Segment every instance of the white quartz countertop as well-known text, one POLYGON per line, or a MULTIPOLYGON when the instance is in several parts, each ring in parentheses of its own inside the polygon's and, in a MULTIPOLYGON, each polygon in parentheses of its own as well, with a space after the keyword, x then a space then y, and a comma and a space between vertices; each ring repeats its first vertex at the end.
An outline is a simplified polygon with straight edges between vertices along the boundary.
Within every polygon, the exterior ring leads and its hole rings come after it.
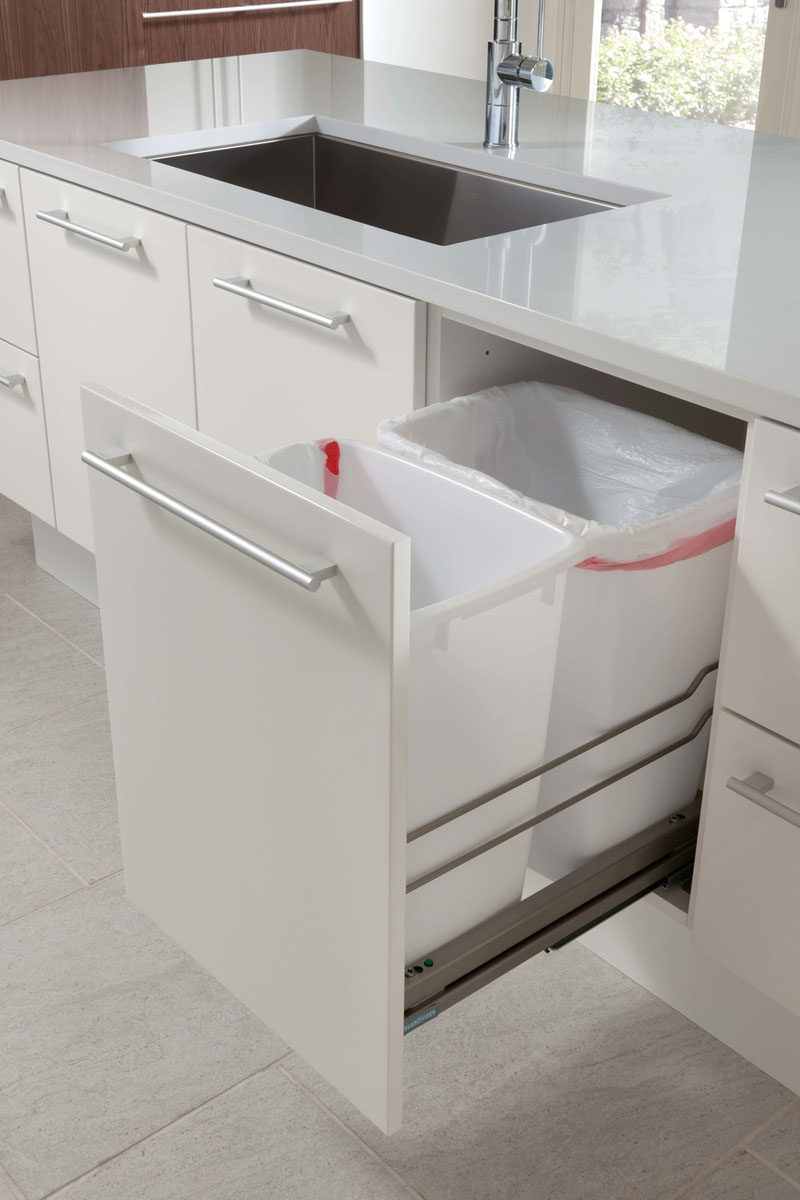
POLYGON ((521 144, 513 159, 482 149, 484 86, 479 82, 300 51, 227 60, 224 72, 208 63, 190 63, 0 83, 0 157, 426 301, 561 354, 703 403, 800 424, 800 141, 529 93, 522 94, 521 144), (140 154, 256 139, 316 124, 324 130, 415 154, 608 199, 638 199, 637 188, 659 198, 556 224, 443 247, 411 239, 152 162, 140 154), (148 138, 130 154, 113 143, 148 138))

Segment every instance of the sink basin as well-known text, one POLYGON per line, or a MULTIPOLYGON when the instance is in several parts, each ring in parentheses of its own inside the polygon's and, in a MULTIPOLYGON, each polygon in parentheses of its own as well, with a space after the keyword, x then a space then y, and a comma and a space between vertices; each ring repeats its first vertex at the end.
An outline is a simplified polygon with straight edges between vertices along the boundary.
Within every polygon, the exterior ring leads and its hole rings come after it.
POLYGON ((617 205, 462 168, 456 168, 314 132, 246 144, 157 157, 155 161, 437 245, 448 245, 614 209, 617 205))

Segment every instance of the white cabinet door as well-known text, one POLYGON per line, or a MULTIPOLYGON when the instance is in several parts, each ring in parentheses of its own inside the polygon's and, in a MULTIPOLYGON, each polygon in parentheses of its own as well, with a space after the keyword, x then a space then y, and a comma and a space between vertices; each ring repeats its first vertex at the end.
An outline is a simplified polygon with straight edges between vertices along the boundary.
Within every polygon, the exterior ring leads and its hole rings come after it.
POLYGON ((404 927, 410 558, 409 540, 234 451, 140 406, 120 403, 93 389, 85 392, 86 437, 89 448, 134 450, 133 462, 122 469, 283 557, 302 562, 323 557, 339 571, 312 593, 96 471, 90 471, 100 597, 127 889, 133 900, 386 1133, 400 1125, 404 991, 404 927))
POLYGON ((38 360, 10 343, 0 341, 0 492, 42 520, 52 524, 54 519, 49 460, 38 360))
POLYGON ((729 604, 724 665, 721 680, 721 702, 730 709, 800 744, 800 431, 759 419, 751 433, 738 535, 739 548, 729 604))
POLYGON ((199 429, 249 454, 296 441, 335 437, 374 442, 377 422, 424 404, 425 305, 338 274, 207 231, 189 228, 189 242, 199 429), (344 311, 351 319, 334 330, 215 287, 213 280, 241 279, 261 294, 321 314, 344 311))
POLYGON ((704 801, 704 816, 694 888, 693 939, 699 949, 790 1010, 800 1015, 800 936, 797 931, 800 908, 800 748, 723 711, 718 720, 704 801))
POLYGON ((2 279, 0 283, 0 339, 10 343, 33 354, 37 351, 29 275, 27 250, 18 167, 0 160, 0 263, 2 267, 2 279))
POLYGON ((23 170, 22 178, 52 471, 56 525, 61 532, 91 550, 92 532, 85 472, 80 463, 82 440, 79 387, 83 382, 96 381, 135 393, 140 399, 193 426, 195 415, 185 230, 183 223, 56 179, 23 170), (139 244, 126 251, 47 223, 37 213, 60 212, 86 230, 116 239, 139 238, 139 244))

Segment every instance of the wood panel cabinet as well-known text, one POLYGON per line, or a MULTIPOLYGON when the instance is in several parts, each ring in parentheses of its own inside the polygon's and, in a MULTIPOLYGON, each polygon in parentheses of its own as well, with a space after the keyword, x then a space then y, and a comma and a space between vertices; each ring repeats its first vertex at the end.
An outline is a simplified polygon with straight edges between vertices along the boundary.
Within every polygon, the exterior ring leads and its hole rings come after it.
POLYGON ((360 0, 333 0, 324 4, 307 6, 306 0, 298 0, 296 7, 270 12, 261 0, 242 0, 242 7, 253 7, 255 11, 214 15, 214 9, 236 7, 227 0, 0 0, 0 79, 111 68, 292 49, 309 49, 354 57, 360 53, 360 0), (186 10, 208 9, 204 15, 188 16, 186 10), (165 12, 173 15, 154 19, 144 14, 165 12))

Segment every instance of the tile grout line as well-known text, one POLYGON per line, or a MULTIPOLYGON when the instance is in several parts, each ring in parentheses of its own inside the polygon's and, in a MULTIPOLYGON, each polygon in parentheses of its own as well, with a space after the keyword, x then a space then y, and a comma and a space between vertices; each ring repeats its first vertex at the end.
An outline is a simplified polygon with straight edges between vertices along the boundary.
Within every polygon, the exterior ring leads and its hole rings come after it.
MULTIPOLYGON (((4 923, 0 928, 4 932, 17 923, 27 919, 34 915, 45 911, 59 904, 82 894, 112 879, 115 875, 110 875, 88 884, 84 887, 79 887, 71 892, 47 902, 38 908, 14 918, 4 923)), ((122 874, 121 871, 114 874, 122 874)))
POLYGON ((60 716, 71 709, 88 702, 102 697, 107 698, 107 691, 105 686, 101 691, 87 695, 79 700, 74 700, 60 708, 42 713, 35 717, 0 732, 0 741, 29 727, 41 721, 60 716))
POLYGON ((83 887, 89 887, 90 883, 76 870, 54 849, 50 846, 38 832, 4 802, 0 800, 0 807, 24 829, 75 877, 83 887))
POLYGON ((36 613, 14 597, 11 593, 3 593, 4 597, 38 622, 45 628, 54 634, 75 650, 94 664, 104 670, 104 664, 100 663, 80 647, 51 625, 36 613))
POLYGON ((89 1178, 102 1169, 132 1151, 143 1146, 149 1141, 159 1137, 175 1126, 208 1107, 223 1097, 242 1088, 252 1080, 276 1068, 293 1051, 288 1050, 278 1058, 239 1080, 192 1108, 187 1110, 171 1120, 106 1158, 54 1190, 45 1194, 40 1200, 56 1200, 77 1184, 89 1178))
POLYGON ((758 1153, 748 1147, 744 1147, 744 1152, 771 1170, 771 1172, 777 1175, 800 1193, 800 1183, 788 1175, 775 1165, 758 1153))
POLYGON ((26 1200, 25 1194, 13 1178, 0 1162, 0 1182, 6 1185, 12 1193, 19 1197, 19 1200, 26 1200))
POLYGON ((788 1111, 798 1102, 798 1098, 793 1096, 791 1100, 785 1103, 754 1129, 745 1134, 737 1143, 717 1159, 704 1168, 677 1193, 672 1196, 669 1200, 685 1200, 699 1183, 703 1182, 735 1156, 739 1151, 747 1150, 747 1143, 764 1131, 784 1113, 788 1111))
POLYGON ((281 1065, 277 1068, 292 1084, 300 1089, 345 1132, 348 1136, 353 1141, 384 1169, 416 1200, 425 1200, 424 1196, 419 1192, 385 1160, 362 1139, 358 1134, 318 1097, 314 1091, 292 1074, 287 1067, 281 1065))

